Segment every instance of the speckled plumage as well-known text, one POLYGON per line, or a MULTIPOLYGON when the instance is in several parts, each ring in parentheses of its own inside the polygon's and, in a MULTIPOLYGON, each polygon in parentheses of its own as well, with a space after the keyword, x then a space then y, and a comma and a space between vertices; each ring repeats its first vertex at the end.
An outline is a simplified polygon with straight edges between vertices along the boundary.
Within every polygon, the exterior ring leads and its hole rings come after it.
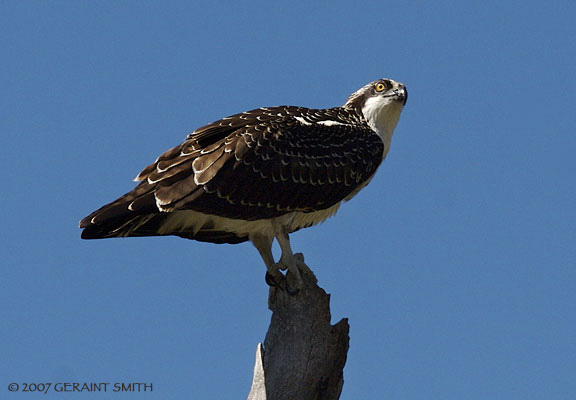
POLYGON ((139 183, 134 190, 94 212, 80 222, 82 237, 88 239, 112 237, 170 235, 218 243, 237 243, 252 239, 253 234, 275 238, 277 234, 268 221, 279 220, 287 233, 318 223, 335 213, 341 203, 350 198, 370 180, 388 151, 391 136, 407 96, 404 85, 384 79, 369 84, 352 94, 345 106, 327 109, 313 109, 291 106, 261 108, 227 117, 191 132, 183 143, 165 152, 136 176, 139 183), (367 120, 364 114, 376 113, 383 122, 371 117, 367 120), (391 117, 385 115, 377 108, 387 106, 391 117), (367 111, 368 99, 379 101, 367 111), (383 88, 380 92, 374 88, 380 82, 383 88))

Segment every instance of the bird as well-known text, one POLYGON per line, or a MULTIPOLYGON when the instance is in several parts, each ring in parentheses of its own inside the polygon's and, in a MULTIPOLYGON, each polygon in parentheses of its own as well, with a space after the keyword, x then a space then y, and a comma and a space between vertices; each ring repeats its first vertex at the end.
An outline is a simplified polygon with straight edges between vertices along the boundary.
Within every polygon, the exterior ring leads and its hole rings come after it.
POLYGON ((134 189, 92 213, 80 221, 81 239, 91 239, 172 235, 203 242, 235 244, 250 241, 260 254, 266 267, 266 282, 272 286, 279 286, 296 295, 302 286, 300 270, 304 260, 292 251, 289 234, 319 224, 335 214, 341 205, 352 198, 369 183, 390 149, 391 139, 408 96, 406 86, 391 79, 382 78, 365 85, 350 95, 342 106, 320 109, 291 106, 264 107, 229 116, 194 130, 181 144, 166 151, 140 172, 134 180, 138 183, 134 189), (272 245, 276 239, 282 252, 278 262, 273 258, 272 245))

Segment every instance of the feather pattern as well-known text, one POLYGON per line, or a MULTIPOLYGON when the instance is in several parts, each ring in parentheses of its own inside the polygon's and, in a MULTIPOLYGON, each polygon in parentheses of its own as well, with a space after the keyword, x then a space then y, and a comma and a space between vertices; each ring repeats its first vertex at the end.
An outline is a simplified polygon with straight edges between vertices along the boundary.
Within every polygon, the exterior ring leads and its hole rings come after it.
POLYGON ((383 141, 356 109, 343 107, 316 110, 292 106, 281 106, 257 109, 231 116, 202 127, 189 134, 183 143, 165 152, 152 164, 143 169, 135 180, 140 182, 134 190, 96 211, 81 221, 80 226, 84 228, 83 237, 139 236, 153 234, 174 234, 199 240, 203 231, 205 240, 234 243, 248 239, 234 234, 215 233, 195 227, 195 232, 160 230, 170 211, 187 210, 219 217, 251 221, 277 217, 291 212, 312 213, 328 209, 349 198, 375 173, 385 154, 383 141))
POLYGON ((297 259, 290 245, 289 233, 320 223, 336 213, 341 204, 355 196, 370 181, 389 149, 392 135, 407 99, 406 87, 401 83, 383 78, 368 84, 351 94, 344 106, 327 109, 312 109, 290 106, 261 108, 230 116, 202 127, 189 134, 183 143, 166 151, 136 176, 137 185, 132 191, 92 213, 81 221, 82 238, 93 239, 113 237, 174 235, 189 239, 219 243, 238 243, 250 240, 259 252, 267 269, 268 283, 273 282, 293 295, 303 286, 297 259), (275 239, 283 253, 277 263, 274 258, 272 248, 275 239), (290 273, 281 273, 285 268, 290 273))

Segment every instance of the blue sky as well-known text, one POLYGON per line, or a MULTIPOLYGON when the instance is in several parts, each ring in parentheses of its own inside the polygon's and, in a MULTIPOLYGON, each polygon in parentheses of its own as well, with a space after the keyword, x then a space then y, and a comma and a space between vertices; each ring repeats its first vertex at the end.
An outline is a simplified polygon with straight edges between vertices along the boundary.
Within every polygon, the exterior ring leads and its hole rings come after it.
MULTIPOLYGON (((300 3, 175 1, 75 2, 4 1, 0 4, 1 82, 0 110, 3 218, 0 233, 0 398, 19 399, 24 395, 7 391, 10 382, 152 382, 154 391, 145 398, 238 399, 248 395, 256 346, 264 338, 270 318, 263 263, 251 245, 215 245, 170 238, 81 241, 77 223, 82 217, 134 187, 131 179, 160 153, 181 141, 192 129, 228 115, 261 106, 288 104, 323 108, 342 104, 351 92, 376 78, 389 77, 407 84, 409 99, 393 139, 391 151, 372 183, 325 224, 292 235, 293 249, 303 252, 322 285, 332 296, 333 321, 349 317, 351 337, 342 399, 567 399, 576 397, 576 161, 576 45, 575 4, 569 1, 397 2, 300 3)), ((144 393, 122 395, 123 399, 141 399, 144 393)), ((100 392, 89 397, 113 398, 100 392)))

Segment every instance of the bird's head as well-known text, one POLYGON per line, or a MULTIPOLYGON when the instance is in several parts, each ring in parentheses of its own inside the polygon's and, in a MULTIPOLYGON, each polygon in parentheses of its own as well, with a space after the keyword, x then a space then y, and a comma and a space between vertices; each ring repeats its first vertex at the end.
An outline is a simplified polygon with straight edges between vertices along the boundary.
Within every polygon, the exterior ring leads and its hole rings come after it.
POLYGON ((364 117, 370 127, 385 139, 389 139, 399 119, 402 110, 407 100, 408 95, 405 85, 390 79, 380 79, 366 85, 350 95, 344 107, 349 109, 353 109, 364 117))
POLYGON ((344 106, 347 108, 354 108, 360 111, 366 107, 377 109, 380 108, 384 108, 390 105, 399 103, 402 107, 406 104, 407 98, 407 91, 405 85, 390 79, 383 78, 370 83, 364 86, 349 96, 347 101, 344 106))

